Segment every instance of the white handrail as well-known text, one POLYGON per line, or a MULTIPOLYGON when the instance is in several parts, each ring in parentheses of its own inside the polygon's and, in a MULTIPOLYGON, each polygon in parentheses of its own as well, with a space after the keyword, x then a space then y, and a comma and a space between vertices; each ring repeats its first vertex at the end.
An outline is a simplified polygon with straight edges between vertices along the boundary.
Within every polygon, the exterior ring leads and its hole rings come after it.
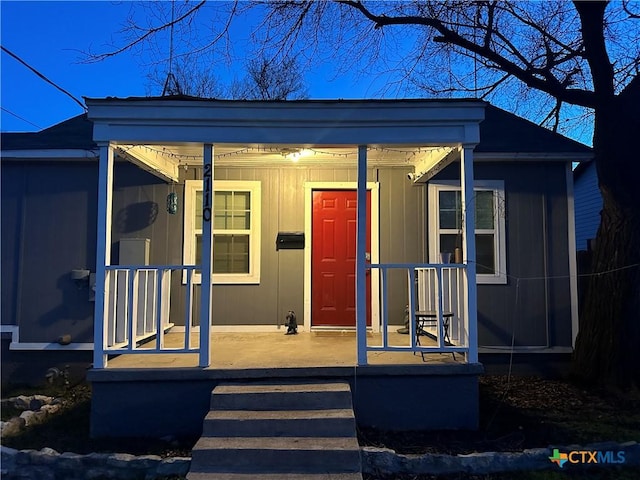
POLYGON ((192 347, 191 337, 194 316, 193 273, 201 267, 194 265, 113 265, 105 267, 105 273, 107 289, 105 299, 107 306, 103 320, 104 342, 101 349, 104 354, 116 354, 199 353, 199 346, 192 347), (169 348, 165 346, 165 332, 174 325, 171 321, 171 280, 173 271, 184 272, 187 280, 184 296, 185 301, 184 312, 185 325, 182 346, 178 348, 169 348))
POLYGON ((378 270, 380 275, 381 301, 380 300, 381 316, 382 341, 380 345, 367 345, 366 351, 412 352, 421 353, 469 353, 468 330, 467 319, 463 316, 466 293, 462 287, 466 273, 466 264, 399 263, 390 263, 388 264, 370 264, 366 267, 371 270, 378 270), (389 324, 389 307, 388 303, 389 277, 389 270, 404 270, 407 274, 407 296, 409 341, 407 345, 390 345, 387 331, 395 326, 389 324), (421 311, 434 312, 436 318, 433 326, 427 328, 427 333, 435 337, 436 345, 419 344, 417 333, 416 313, 421 311), (445 311, 447 315, 447 323, 445 328, 445 311))

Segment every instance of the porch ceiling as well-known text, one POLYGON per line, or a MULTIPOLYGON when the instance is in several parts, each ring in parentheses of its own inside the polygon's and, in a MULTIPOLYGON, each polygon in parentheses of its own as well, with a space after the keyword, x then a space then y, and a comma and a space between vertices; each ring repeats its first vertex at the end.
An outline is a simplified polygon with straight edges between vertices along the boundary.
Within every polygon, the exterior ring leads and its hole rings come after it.
MULTIPOLYGON (((214 164, 220 166, 274 166, 285 165, 314 166, 333 165, 357 167, 358 146, 336 146, 280 144, 216 144, 214 148, 214 164)), ((203 144, 197 143, 185 144, 117 144, 118 152, 121 157, 157 175, 165 180, 177 181, 179 166, 203 165, 203 144)), ((395 166, 412 167, 414 172, 414 181, 419 181, 436 165, 440 165, 445 162, 450 164, 458 148, 447 146, 402 145, 369 145, 367 158, 369 166, 395 166)))

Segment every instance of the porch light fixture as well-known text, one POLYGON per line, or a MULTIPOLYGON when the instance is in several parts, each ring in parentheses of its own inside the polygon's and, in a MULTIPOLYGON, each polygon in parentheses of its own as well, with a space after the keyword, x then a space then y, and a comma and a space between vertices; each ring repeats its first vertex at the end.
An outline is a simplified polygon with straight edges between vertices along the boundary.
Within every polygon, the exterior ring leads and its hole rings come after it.
POLYGON ((177 213, 178 207, 178 197, 176 193, 172 192, 168 194, 166 204, 166 208, 168 213, 173 215, 177 213))
POLYGON ((284 148, 279 151, 284 158, 292 160, 295 163, 301 158, 308 156, 314 153, 312 150, 308 149, 284 148))

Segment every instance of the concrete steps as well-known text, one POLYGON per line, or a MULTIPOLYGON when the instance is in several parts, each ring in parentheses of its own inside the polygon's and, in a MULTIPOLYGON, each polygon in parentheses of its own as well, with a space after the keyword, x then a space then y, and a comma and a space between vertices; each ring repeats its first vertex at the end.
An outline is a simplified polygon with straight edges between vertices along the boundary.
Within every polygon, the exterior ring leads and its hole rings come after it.
POLYGON ((361 465, 349 385, 344 383, 219 385, 212 393, 211 408, 204 421, 203 435, 193 448, 191 470, 187 476, 189 480, 291 479, 361 480, 361 465))

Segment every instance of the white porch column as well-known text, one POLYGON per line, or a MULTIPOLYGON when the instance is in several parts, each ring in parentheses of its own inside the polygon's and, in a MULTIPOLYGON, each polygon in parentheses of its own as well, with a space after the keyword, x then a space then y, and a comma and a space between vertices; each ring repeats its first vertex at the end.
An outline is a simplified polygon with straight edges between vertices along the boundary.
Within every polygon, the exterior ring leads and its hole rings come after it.
POLYGON ((210 366, 210 341, 212 302, 212 258, 213 250, 212 245, 213 223, 213 154, 214 150, 212 144, 204 144, 203 151, 203 169, 202 242, 201 277, 200 335, 199 366, 204 368, 210 366))
POLYGON ((357 343, 357 365, 367 365, 366 336, 366 245, 367 204, 366 200, 367 190, 367 145, 360 145, 358 149, 357 192, 357 231, 356 240, 357 244, 356 253, 356 319, 357 343))
POLYGON ((94 344, 93 367, 99 369, 107 367, 107 356, 104 352, 107 306, 106 298, 108 290, 112 287, 106 277, 106 266, 110 265, 111 258, 111 234, 112 212, 113 177, 114 151, 110 143, 99 145, 100 151, 98 177, 97 236, 95 301, 94 322, 94 344))
POLYGON ((475 229, 475 207, 473 161, 473 147, 463 146, 461 153, 461 192, 463 224, 463 261, 466 265, 466 271, 467 301, 465 307, 465 317, 467 321, 468 340, 469 344, 468 363, 477 363, 478 357, 477 312, 476 262, 475 229))

